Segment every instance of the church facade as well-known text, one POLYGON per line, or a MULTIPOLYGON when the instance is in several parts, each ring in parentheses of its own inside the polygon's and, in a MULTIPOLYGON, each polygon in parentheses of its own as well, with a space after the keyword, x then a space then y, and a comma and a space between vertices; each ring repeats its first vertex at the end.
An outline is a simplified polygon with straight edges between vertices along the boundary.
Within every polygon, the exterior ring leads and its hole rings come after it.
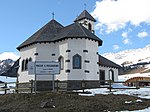
MULTIPOLYGON (((18 71, 19 76, 18 77, 18 81, 21 82, 27 82, 31 80, 35 80, 35 74, 31 74, 31 76, 28 72, 28 64, 31 60, 31 62, 40 61, 56 61, 60 62, 60 74, 56 75, 55 76, 55 80, 63 81, 67 81, 68 83, 67 88, 72 88, 76 89, 80 88, 82 80, 90 82, 86 84, 90 87, 98 87, 99 85, 99 80, 107 80, 110 78, 114 79, 112 80, 117 80, 118 76, 118 68, 117 64, 113 63, 113 65, 109 59, 106 65, 105 63, 106 59, 98 54, 98 49, 102 44, 102 40, 95 35, 94 32, 94 23, 97 21, 85 10, 75 19, 74 23, 64 27, 64 26, 59 23, 54 19, 53 19, 35 33, 25 41, 19 46, 16 48, 19 50, 20 54, 20 59, 19 63, 20 67, 18 71), (107 65, 109 61, 111 66, 107 65), (110 75, 109 71, 111 71, 111 76, 107 76, 110 75), (101 58, 102 60, 104 62, 101 62, 101 58)), ((51 75, 42 75, 36 74, 36 79, 39 86, 39 90, 43 88, 44 86, 46 89, 46 85, 51 85, 52 77, 51 75)))

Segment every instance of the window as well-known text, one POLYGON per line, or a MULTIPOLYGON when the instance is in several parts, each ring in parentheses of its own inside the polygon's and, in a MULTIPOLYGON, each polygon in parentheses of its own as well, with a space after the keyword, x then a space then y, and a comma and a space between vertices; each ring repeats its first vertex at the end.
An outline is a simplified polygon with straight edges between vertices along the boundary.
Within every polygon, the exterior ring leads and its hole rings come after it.
POLYGON ((28 68, 28 59, 26 59, 25 64, 25 70, 29 69, 28 68))
POLYGON ((88 53, 88 50, 83 50, 83 52, 88 53))
POLYGON ((77 54, 73 56, 73 69, 81 69, 81 63, 82 65, 81 60, 81 56, 77 54))
POLYGON ((22 61, 22 66, 21 70, 24 71, 24 68, 25 60, 22 61))
POLYGON ((66 50, 66 52, 71 52, 71 50, 66 50))
POLYGON ((31 56, 29 59, 29 62, 33 61, 32 60, 31 56))
POLYGON ((63 70, 64 68, 64 59, 61 55, 58 59, 58 60, 60 63, 60 69, 63 70))
POLYGON ((88 28, 91 32, 92 29, 92 26, 89 22, 88 27, 88 28))
POLYGON ((109 78, 110 80, 114 81, 114 72, 111 68, 111 70, 109 70, 109 78))

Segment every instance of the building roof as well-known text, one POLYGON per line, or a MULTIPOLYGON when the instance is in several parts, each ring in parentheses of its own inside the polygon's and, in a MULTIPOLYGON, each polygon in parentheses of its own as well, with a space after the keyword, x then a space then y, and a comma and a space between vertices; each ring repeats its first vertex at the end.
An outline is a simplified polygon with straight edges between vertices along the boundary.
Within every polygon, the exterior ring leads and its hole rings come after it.
POLYGON ((85 18, 93 21, 96 22, 96 20, 85 10, 73 21, 76 22, 80 20, 85 19, 85 18))
POLYGON ((48 42, 54 42, 62 40, 68 38, 87 38, 93 40, 98 41, 100 47, 102 44, 102 40, 98 38, 95 34, 91 33, 91 31, 90 31, 84 27, 79 23, 76 23, 78 22, 72 24, 65 27, 64 27, 59 23, 55 20, 54 19, 52 20, 43 27, 40 29, 25 41, 20 45, 16 48, 19 50, 22 48, 35 43, 48 42))
POLYGON ((19 50, 21 48, 26 46, 32 44, 39 42, 44 42, 51 41, 51 39, 55 37, 55 36, 58 32, 59 30, 63 28, 63 26, 55 20, 53 19, 49 22, 35 33, 20 45, 16 48, 19 50))
POLYGON ((104 66, 116 68, 121 68, 121 66, 111 61, 100 55, 99 56, 99 60, 98 64, 101 66, 104 66))

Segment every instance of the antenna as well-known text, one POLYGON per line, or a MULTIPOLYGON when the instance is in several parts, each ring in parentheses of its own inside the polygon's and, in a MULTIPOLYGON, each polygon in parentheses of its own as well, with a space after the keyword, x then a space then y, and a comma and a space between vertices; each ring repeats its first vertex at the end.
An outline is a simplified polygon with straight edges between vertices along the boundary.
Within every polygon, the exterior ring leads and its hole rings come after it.
POLYGON ((54 19, 54 15, 55 15, 53 11, 52 15, 52 19, 54 19))

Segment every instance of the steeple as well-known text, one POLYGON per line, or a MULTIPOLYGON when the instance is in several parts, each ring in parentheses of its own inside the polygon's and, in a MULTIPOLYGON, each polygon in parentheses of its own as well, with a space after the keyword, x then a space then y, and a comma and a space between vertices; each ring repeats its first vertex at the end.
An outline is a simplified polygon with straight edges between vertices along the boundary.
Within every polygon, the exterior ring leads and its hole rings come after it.
POLYGON ((96 20, 86 11, 88 10, 84 10, 74 21, 75 22, 81 23, 82 25, 93 33, 94 33, 94 22, 96 22, 96 20))

